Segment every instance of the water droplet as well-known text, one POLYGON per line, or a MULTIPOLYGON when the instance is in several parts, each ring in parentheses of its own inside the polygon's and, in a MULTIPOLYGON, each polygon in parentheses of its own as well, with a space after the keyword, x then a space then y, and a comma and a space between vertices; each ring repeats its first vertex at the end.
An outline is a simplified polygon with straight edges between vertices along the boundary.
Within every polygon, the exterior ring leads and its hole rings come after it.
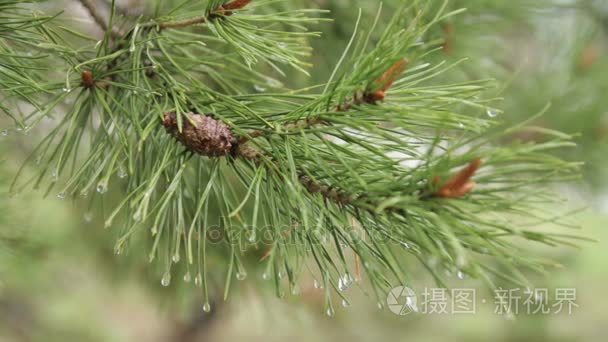
POLYGON ((63 88, 62 91, 66 93, 69 93, 73 90, 70 88, 63 88))
POLYGON ((254 230, 252 230, 249 235, 248 240, 248 242, 253 244, 254 243, 255 243, 257 238, 256 235, 256 231, 254 230))
POLYGON ((298 285, 296 284, 294 285, 293 285, 291 289, 291 293, 292 295, 296 296, 300 294, 300 289, 298 285))
POLYGON ((284 276, 283 272, 282 271, 278 271, 277 275, 278 279, 282 279, 284 276))
POLYGON ((57 194, 57 199, 58 197, 61 201, 62 200, 66 198, 66 193, 64 192, 59 192, 61 193, 57 194))
POLYGON ((56 169, 54 169, 51 174, 51 180, 54 182, 58 180, 58 170, 56 169))
POLYGON ((141 217, 142 215, 140 210, 137 210, 133 215, 132 217, 134 221, 138 222, 141 221, 141 217))
POLYGON ((8 129, 3 129, 0 131, 0 135, 3 136, 8 136, 9 132, 8 129))
POLYGON ((102 194, 106 193, 107 189, 107 184, 103 182, 101 182, 97 185, 96 190, 98 193, 102 194))
POLYGON ((117 174, 119 178, 123 178, 127 177, 128 174, 127 173, 124 167, 120 166, 122 167, 119 167, 117 174))
POLYGON ((345 307, 345 308, 350 306, 350 303, 345 299, 343 299, 342 302, 342 306, 345 307))
POLYGON ((208 313, 209 312, 211 311, 211 307, 209 303, 207 302, 205 303, 204 303, 203 307, 203 311, 208 313))
POLYGON ((194 281, 195 286, 199 287, 202 283, 202 277, 200 273, 196 275, 194 281))
POLYGON ((458 123, 459 128, 461 128, 461 129, 465 128, 465 125, 461 122, 458 123))
POLYGON ((466 278, 466 274, 462 271, 458 271, 457 273, 457 277, 462 280, 466 278))
POLYGON ((346 273, 343 277, 343 282, 345 286, 349 287, 353 284, 354 280, 354 278, 348 273, 346 273))
POLYGON ((238 280, 242 280, 246 279, 247 275, 247 273, 243 270, 241 271, 240 271, 236 273, 236 277, 238 280))
POLYGON ((135 45, 133 44, 132 43, 129 49, 129 52, 133 53, 135 50, 135 45))
POLYGON ((161 280, 161 284, 166 287, 170 285, 171 277, 170 273, 168 272, 164 274, 161 280))
POLYGON ((313 283, 313 285, 315 289, 319 289, 320 287, 320 286, 319 282, 315 279, 313 283))
POLYGON ((326 315, 329 317, 333 317, 334 315, 334 310, 331 306, 329 307, 328 307, 326 311, 326 315))
POLYGON ((279 81, 273 78, 267 78, 266 81, 269 86, 275 88, 282 88, 283 86, 283 84, 279 81))
POLYGON ((414 298, 410 296, 408 296, 406 300, 406 304, 409 308, 411 311, 416 313, 420 311, 419 310, 416 304, 416 302, 414 298))
POLYGON ((380 310, 383 310, 384 308, 384 304, 382 302, 378 302, 377 304, 377 308, 380 310))
POLYGON ((154 236, 157 234, 158 231, 158 228, 155 226, 154 225, 151 229, 151 233, 153 237, 154 236))
POLYGON ((338 283, 338 287, 340 291, 344 291, 346 290, 353 284, 354 280, 350 274, 346 273, 344 276, 339 279, 338 283))
POLYGON ((115 254, 117 255, 121 255, 123 251, 123 247, 122 244, 117 244, 114 249, 115 254))
POLYGON ((279 48, 284 49, 285 49, 289 46, 287 44, 283 42, 280 42, 277 44, 279 48))
POLYGON ((184 275, 183 280, 185 281, 183 282, 189 283, 191 280, 191 275, 189 271, 184 275))
POLYGON ((178 263, 180 261, 180 257, 179 253, 177 253, 173 255, 172 258, 173 263, 178 263))
POLYGON ((264 280, 268 280, 270 279, 270 275, 266 272, 265 271, 262 275, 262 279, 264 280))
POLYGON ((253 86, 255 90, 255 91, 260 92, 265 92, 266 90, 267 89, 261 86, 256 84, 256 85, 253 86))
POLYGON ((488 108, 486 112, 489 117, 494 118, 498 116, 500 112, 499 111, 499 110, 492 108, 488 108))
POLYGON ((92 222, 93 216, 91 212, 86 212, 84 215, 84 221, 88 223, 92 222))

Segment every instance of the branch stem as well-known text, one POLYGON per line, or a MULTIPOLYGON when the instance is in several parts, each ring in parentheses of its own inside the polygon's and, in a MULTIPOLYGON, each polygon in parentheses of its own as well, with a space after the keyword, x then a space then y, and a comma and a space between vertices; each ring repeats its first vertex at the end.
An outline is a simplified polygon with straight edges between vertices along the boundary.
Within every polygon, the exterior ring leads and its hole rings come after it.
MULTIPOLYGON (((87 10, 89 14, 104 33, 108 32, 109 28, 105 18, 103 16, 98 10, 94 0, 78 0, 82 5, 87 10)), ((112 28, 111 34, 112 38, 116 38, 120 36, 120 32, 112 28)))
POLYGON ((199 24, 202 24, 207 22, 209 18, 210 17, 206 15, 204 16, 200 16, 187 19, 179 21, 167 22, 165 22, 158 24, 159 29, 162 30, 176 28, 181 28, 199 24))

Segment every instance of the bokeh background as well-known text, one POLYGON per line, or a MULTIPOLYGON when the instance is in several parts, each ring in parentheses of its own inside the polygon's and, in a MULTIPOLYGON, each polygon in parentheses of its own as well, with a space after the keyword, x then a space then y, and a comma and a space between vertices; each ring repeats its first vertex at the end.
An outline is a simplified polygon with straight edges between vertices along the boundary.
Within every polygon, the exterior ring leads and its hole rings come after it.
MULTIPOLYGON (((31 147, 32 139, 17 132, 5 118, 0 118, 0 131, 6 127, 8 134, 0 134, 0 308, 0 341, 229 341, 242 339, 272 341, 292 340, 405 341, 604 341, 608 316, 608 296, 605 291, 608 278, 608 188, 608 2, 604 0, 470 0, 464 1, 452 0, 450 7, 467 7, 467 12, 445 23, 423 39, 445 39, 445 50, 432 58, 454 61, 467 57, 467 61, 443 78, 447 79, 496 78, 504 85, 493 92, 504 98, 500 120, 516 123, 526 119, 551 102, 550 111, 533 124, 576 134, 577 149, 564 152, 563 157, 586 162, 581 181, 557 185, 557 191, 569 201, 552 208, 556 213, 576 211, 568 220, 580 227, 575 233, 598 241, 582 244, 580 249, 541 249, 535 251, 559 261, 565 266, 544 277, 534 277, 537 288, 575 288, 577 306, 572 314, 518 315, 514 321, 494 313, 493 294, 474 280, 451 276, 450 286, 476 288, 478 299, 487 298, 488 304, 479 303, 476 315, 420 315, 396 316, 386 309, 380 310, 375 302, 356 288, 349 290, 353 300, 349 308, 340 308, 332 319, 324 315, 322 292, 314 288, 312 278, 302 278, 300 293, 277 299, 270 283, 263 280, 253 258, 248 278, 236 286, 228 301, 216 297, 211 313, 203 312, 199 290, 186 282, 174 281, 170 287, 162 287, 157 269, 148 263, 146 251, 130 250, 118 256, 113 251, 115 234, 103 228, 102 212, 91 210, 88 200, 61 201, 54 197, 32 192, 9 196, 7 189, 17 169, 31 147)), ((315 49, 310 79, 295 75, 284 81, 292 87, 323 82, 345 47, 359 8, 369 17, 374 16, 381 2, 373 0, 295 0, 294 6, 329 8, 334 22, 318 25, 323 37, 313 42, 315 49)), ((75 25, 93 34, 99 34, 77 1, 51 1, 42 10, 65 8, 75 25)), ((145 1, 130 0, 119 4, 135 14, 145 7, 145 1)), ((385 15, 402 0, 386 0, 385 15)), ((420 287, 434 285, 420 272, 420 287)), ((214 285, 221 294, 222 285, 220 276, 214 285)), ((222 260, 211 260, 220 268, 222 260)))

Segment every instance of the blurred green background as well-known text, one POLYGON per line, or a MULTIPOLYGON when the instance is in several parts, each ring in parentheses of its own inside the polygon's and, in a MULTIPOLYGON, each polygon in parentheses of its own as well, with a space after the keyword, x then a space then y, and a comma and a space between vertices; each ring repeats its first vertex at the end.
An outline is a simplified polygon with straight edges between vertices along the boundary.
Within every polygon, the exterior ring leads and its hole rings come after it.
MULTIPOLYGON (((253 266, 246 280, 238 283, 228 301, 216 298, 211 313, 203 313, 199 290, 177 278, 168 289, 161 286, 158 271, 147 262, 147 253, 133 249, 120 256, 113 254, 114 234, 104 229, 100 213, 89 211, 86 199, 70 202, 30 192, 9 196, 7 188, 29 148, 29 139, 15 131, 4 118, 0 118, 0 128, 8 128, 8 135, 0 134, 0 341, 192 341, 249 339, 269 341, 295 340, 404 341, 418 340, 439 341, 604 341, 608 318, 608 296, 604 291, 608 278, 608 233, 604 228, 608 220, 608 162, 605 157, 608 145, 608 0, 549 1, 508 1, 476 0, 472 1, 452 1, 451 7, 468 7, 468 11, 440 27, 424 39, 446 39, 448 49, 434 58, 455 61, 467 56, 468 61, 446 77, 455 79, 493 77, 505 85, 496 91, 505 98, 501 120, 518 122, 537 112, 550 101, 552 109, 535 124, 577 134, 578 148, 565 157, 586 162, 581 182, 558 185, 558 190, 569 202, 550 210, 564 212, 583 207, 588 208, 568 219, 581 227, 576 233, 599 241, 582 245, 580 250, 563 248, 537 251, 561 262, 565 267, 535 281, 538 288, 576 288, 576 307, 572 314, 520 315, 513 321, 494 313, 493 295, 473 280, 452 276, 450 286, 476 288, 478 301, 486 297, 487 303, 479 303, 476 315, 420 315, 396 316, 386 309, 379 310, 376 303, 356 288, 349 290, 353 301, 349 308, 340 308, 332 319, 324 315, 322 291, 314 289, 312 278, 303 278, 299 295, 276 298, 270 285, 253 266)), ((292 79, 285 81, 293 86, 323 82, 346 44, 360 6, 365 16, 373 16, 380 2, 369 0, 296 0, 297 6, 329 8, 335 21, 318 26, 325 35, 313 43, 315 50, 311 79, 292 79)), ((78 2, 56 2, 72 15, 81 16, 85 29, 89 20, 78 2)), ((136 12, 143 1, 130 0, 122 4, 136 12)), ((432 285, 420 271, 420 288, 432 285)), ((384 1, 387 10, 402 0, 384 1)), ((215 285, 221 294, 220 277, 215 285)))

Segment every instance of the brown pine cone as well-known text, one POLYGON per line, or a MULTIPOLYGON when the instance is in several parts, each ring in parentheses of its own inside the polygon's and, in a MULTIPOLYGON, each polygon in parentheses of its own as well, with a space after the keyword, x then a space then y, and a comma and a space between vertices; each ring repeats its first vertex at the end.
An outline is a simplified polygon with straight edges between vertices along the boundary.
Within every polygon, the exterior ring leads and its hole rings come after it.
POLYGON ((189 150, 198 154, 210 157, 217 157, 224 156, 229 154, 236 140, 229 127, 224 123, 211 117, 195 113, 190 113, 183 115, 182 126, 182 131, 179 132, 176 113, 174 112, 165 113, 162 123, 166 130, 180 142, 189 150))

